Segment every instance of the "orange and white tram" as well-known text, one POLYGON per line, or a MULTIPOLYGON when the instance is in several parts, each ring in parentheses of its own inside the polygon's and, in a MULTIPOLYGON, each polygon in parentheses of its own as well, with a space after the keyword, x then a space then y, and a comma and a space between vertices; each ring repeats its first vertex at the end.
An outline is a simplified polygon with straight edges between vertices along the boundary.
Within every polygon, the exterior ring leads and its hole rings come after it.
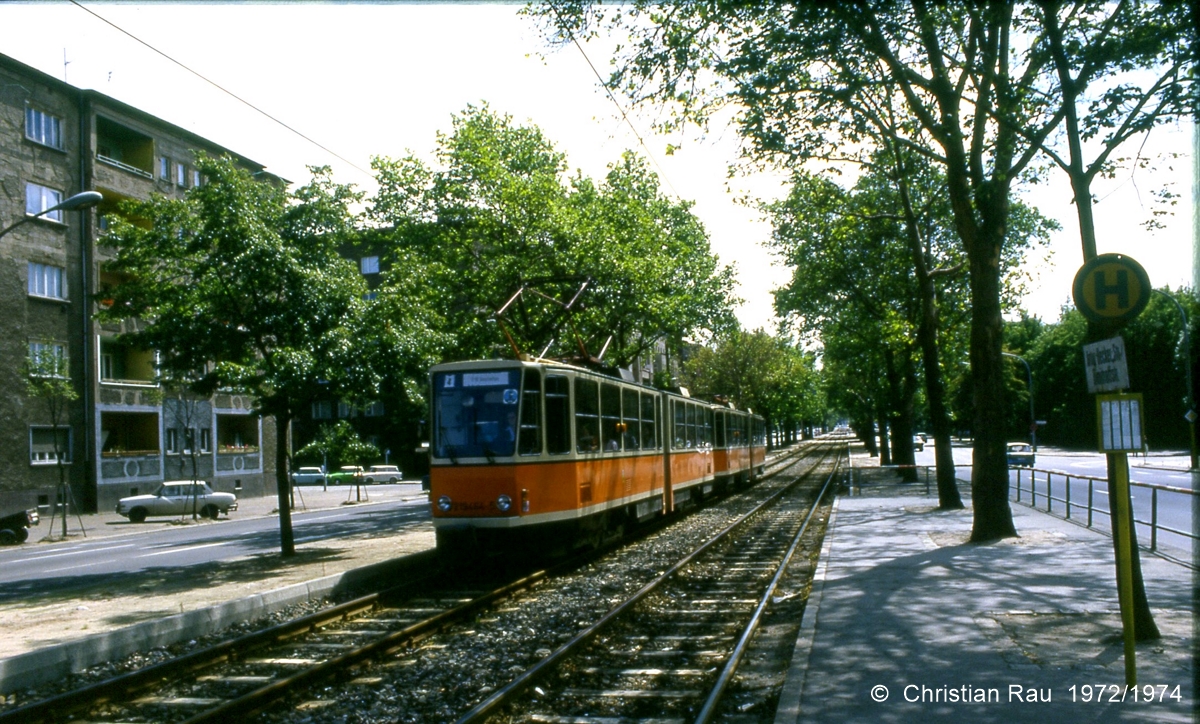
POLYGON ((619 379, 571 364, 542 360, 497 360, 441 364, 431 369, 431 442, 430 497, 439 550, 457 555, 515 548, 548 552, 594 543, 642 521, 670 512, 686 501, 701 498, 717 485, 745 478, 765 460, 765 429, 760 417, 619 379))

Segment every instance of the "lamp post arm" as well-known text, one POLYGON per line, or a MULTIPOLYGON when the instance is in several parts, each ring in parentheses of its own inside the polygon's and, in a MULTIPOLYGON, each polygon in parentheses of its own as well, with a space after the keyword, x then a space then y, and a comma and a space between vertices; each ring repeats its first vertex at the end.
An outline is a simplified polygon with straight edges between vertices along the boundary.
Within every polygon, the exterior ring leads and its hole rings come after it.
POLYGON ((38 217, 34 216, 27 216, 12 224, 0 231, 0 237, 2 237, 14 229, 26 223, 32 219, 38 217))
POLYGON ((0 231, 0 238, 23 224, 53 212, 63 210, 79 210, 92 207, 104 200, 101 193, 94 191, 85 191, 74 195, 57 204, 32 215, 28 215, 0 231))

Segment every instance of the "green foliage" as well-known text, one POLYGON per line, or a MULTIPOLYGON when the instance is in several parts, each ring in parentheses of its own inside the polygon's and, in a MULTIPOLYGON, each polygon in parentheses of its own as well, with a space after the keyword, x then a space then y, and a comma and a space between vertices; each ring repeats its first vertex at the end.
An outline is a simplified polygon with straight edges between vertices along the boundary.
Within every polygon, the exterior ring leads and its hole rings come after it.
POLYGON ((594 355, 612 338, 605 360, 624 365, 664 336, 677 348, 684 339, 731 326, 732 270, 720 267, 710 251, 706 234, 686 203, 671 201, 661 194, 656 177, 631 153, 612 166, 602 184, 579 176, 565 180, 565 159, 536 128, 516 125, 510 118, 473 106, 454 118, 452 132, 438 137, 438 170, 415 158, 374 160, 381 188, 369 212, 372 219, 385 229, 392 268, 419 269, 429 308, 439 310, 437 323, 454 341, 443 353, 449 358, 508 356, 508 344, 491 315, 523 289, 503 316, 504 325, 524 354, 538 354, 549 343, 554 354, 574 354, 579 343, 594 355), (586 282, 587 291, 567 314, 563 308, 586 282))
MULTIPOLYGON (((1168 294, 1180 302, 1194 331, 1200 305, 1187 290, 1172 291, 1163 289, 1152 296, 1147 309, 1121 331, 1125 341, 1131 389, 1143 395, 1146 436, 1154 449, 1186 449, 1190 443, 1190 433, 1185 419, 1188 364, 1184 348, 1179 308, 1164 296, 1168 294)), ((1039 442, 1081 449, 1095 449, 1096 443, 1095 400, 1087 390, 1082 349, 1088 338, 1088 323, 1078 311, 1070 308, 1054 325, 1025 320, 1008 325, 1006 337, 1012 345, 1024 344, 1021 354, 1033 367, 1036 416, 1049 424, 1038 431, 1039 442)), ((1008 418, 1028 419, 1027 398, 1022 394, 1013 396, 1010 409, 1004 412, 1008 418)), ((1024 371, 1021 367, 1021 390, 1024 386, 1024 371)))
POLYGON ((314 464, 326 464, 326 472, 331 472, 344 465, 355 465, 366 466, 380 458, 380 452, 377 447, 362 440, 347 420, 340 420, 335 423, 321 425, 312 441, 294 453, 294 458, 298 461, 314 464))
POLYGON ((353 265, 337 254, 337 245, 351 230, 349 204, 357 199, 352 192, 329 182, 327 169, 315 169, 313 182, 299 190, 291 201, 283 190, 258 181, 226 159, 200 157, 196 165, 208 182, 192 190, 185 201, 156 196, 145 202, 128 202, 122 209, 124 218, 144 220, 145 226, 116 218, 105 242, 116 250, 109 268, 125 281, 101 293, 115 303, 99 315, 102 319, 141 318, 151 323, 125 336, 130 343, 160 352, 160 369, 165 377, 190 379, 189 387, 201 394, 226 386, 253 394, 259 413, 289 418, 316 393, 320 381, 332 381, 335 390, 358 390, 356 342, 349 324, 361 314, 364 286, 353 265))
POLYGON ((713 345, 698 348, 684 366, 684 385, 699 398, 726 397, 740 409, 749 409, 763 416, 773 428, 789 430, 804 425, 819 425, 825 422, 826 412, 819 374, 815 369, 815 358, 782 339, 759 330, 752 333, 741 331, 718 338, 713 345))

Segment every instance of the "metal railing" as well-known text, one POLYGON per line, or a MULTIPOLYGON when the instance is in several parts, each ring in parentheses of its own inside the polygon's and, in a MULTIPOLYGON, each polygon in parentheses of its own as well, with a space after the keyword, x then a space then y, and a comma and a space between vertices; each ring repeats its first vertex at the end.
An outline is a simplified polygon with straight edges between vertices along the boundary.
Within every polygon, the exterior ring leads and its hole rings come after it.
MULTIPOLYGON (((1108 482, 1106 478, 1028 467, 1015 467, 1016 480, 1014 501, 1093 529, 1097 515, 1109 519, 1111 506, 1096 507, 1097 497, 1109 498, 1108 482), (1081 502, 1078 493, 1073 498, 1072 487, 1078 489, 1086 484, 1086 494, 1081 502)), ((1181 529, 1162 523, 1161 516, 1160 498, 1169 496, 1186 502, 1182 509, 1189 512, 1196 509, 1194 504, 1197 491, 1167 485, 1130 481, 1134 522, 1149 529, 1149 546, 1139 542, 1139 546, 1160 554, 1160 537, 1164 533, 1186 539, 1187 543, 1180 547, 1186 554, 1199 538, 1195 532, 1181 529), (1139 512, 1145 515, 1146 493, 1137 491, 1148 491, 1149 503, 1149 519, 1139 518, 1139 512)))

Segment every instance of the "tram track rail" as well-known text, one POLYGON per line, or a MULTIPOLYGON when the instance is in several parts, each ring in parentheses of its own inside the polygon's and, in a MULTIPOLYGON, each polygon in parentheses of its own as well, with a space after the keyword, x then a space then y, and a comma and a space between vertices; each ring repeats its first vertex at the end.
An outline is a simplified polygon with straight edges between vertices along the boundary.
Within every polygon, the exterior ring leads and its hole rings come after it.
MULTIPOLYGON (((684 664, 671 670, 643 661, 659 657, 637 657, 636 637, 645 636, 650 641, 656 634, 630 633, 666 629, 686 622, 687 612, 668 609, 665 617, 648 615, 645 604, 654 596, 671 599, 670 586, 675 585, 680 597, 686 597, 687 580, 683 575, 740 532, 745 540, 759 538, 777 522, 760 520, 808 476, 782 489, 690 553, 586 629, 459 718, 455 724, 477 724, 495 719, 566 724, 595 716, 601 721, 630 721, 656 714, 655 721, 706 724, 717 716, 722 698, 776 589, 840 470, 840 452, 797 530, 791 534, 791 543, 774 566, 773 574, 732 646, 723 658, 723 665, 703 697, 692 695, 696 687, 662 690, 662 679, 705 679, 707 670, 684 664), (577 681, 593 682, 616 673, 616 678, 643 679, 644 686, 620 689, 600 682, 599 688, 588 689, 577 681), (554 672, 560 677, 553 687, 538 691, 533 702, 519 700, 522 695, 554 672), (596 643, 601 634, 636 615, 643 618, 598 647, 596 643), (697 703, 699 710, 694 718, 661 716, 665 709, 687 709, 697 703), (657 702, 649 707, 641 705, 645 697, 657 702), (570 659, 579 663, 564 673, 570 659)), ((732 575, 702 587, 703 603, 717 608, 704 609, 700 613, 717 612, 723 604, 731 611, 738 611, 744 586, 754 580, 754 568, 727 564, 748 561, 741 548, 731 552, 726 544, 726 554, 716 556, 719 562, 707 564, 698 578, 711 576, 715 571, 749 571, 752 575, 732 575), (724 597, 719 584, 723 584, 737 594, 724 597)), ((716 616, 718 620, 692 631, 687 638, 718 641, 729 616, 716 616)), ((788 511, 782 510, 780 519, 788 517, 788 511)))
MULTIPOLYGON (((417 591, 420 598, 410 598, 408 604, 397 604, 398 590, 375 593, 185 655, 56 696, 0 712, 0 724, 65 721, 85 712, 90 722, 114 721, 131 716, 132 706, 146 710, 135 716, 149 716, 158 721, 210 722, 242 719, 306 688, 417 644, 422 640, 468 619, 508 598, 527 591, 603 552, 599 552, 532 573, 480 595, 463 589, 418 592, 424 586, 438 588, 430 579, 405 584, 407 592, 417 591), (286 662, 281 668, 303 667, 294 673, 208 673, 220 667, 237 670, 271 661, 286 662), (308 661, 302 657, 269 655, 280 647, 302 649, 308 646, 340 652, 308 661), (370 627, 383 619, 407 621, 402 611, 426 609, 416 621, 384 633, 370 627), (366 627, 368 641, 343 645, 327 642, 330 637, 356 637, 350 629, 338 629, 343 625, 366 627), (195 690, 215 685, 219 692, 208 696, 195 690), (182 715, 182 709, 200 710, 182 715), (230 688, 243 689, 231 695, 230 688)), ((795 450, 783 460, 772 461, 763 479, 768 479, 803 453, 795 450)))

